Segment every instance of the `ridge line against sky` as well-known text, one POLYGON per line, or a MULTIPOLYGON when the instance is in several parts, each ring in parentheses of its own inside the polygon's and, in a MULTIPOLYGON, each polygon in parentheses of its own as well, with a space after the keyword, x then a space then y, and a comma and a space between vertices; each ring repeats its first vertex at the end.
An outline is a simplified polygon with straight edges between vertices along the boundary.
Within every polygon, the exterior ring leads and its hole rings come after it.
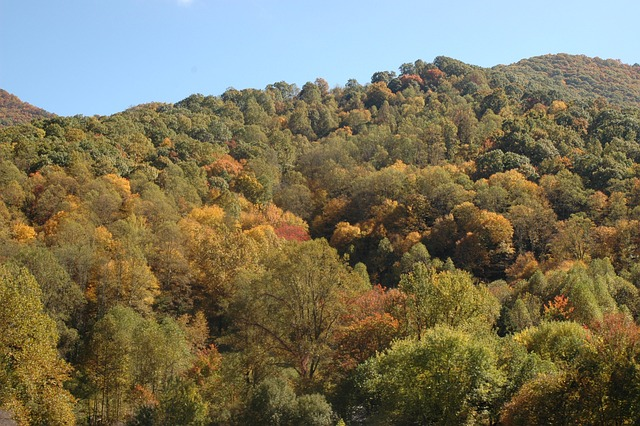
POLYGON ((238 0, 67 0, 60 2, 45 0, 0 0, 0 87, 25 101, 59 115, 107 115, 146 102, 176 102, 194 93, 220 95, 228 87, 261 89, 271 83, 282 80, 300 85, 322 76, 332 86, 343 85, 352 77, 365 84, 375 71, 396 70, 401 64, 421 59, 428 61, 439 55, 449 56, 464 62, 485 67, 512 63, 525 58, 552 53, 580 54, 616 59, 628 64, 640 63, 640 27, 636 22, 640 12, 640 3, 635 0, 611 0, 607 2, 565 0, 561 2, 545 0, 524 3, 503 0, 439 2, 398 0, 394 2, 326 0, 322 2, 238 0))

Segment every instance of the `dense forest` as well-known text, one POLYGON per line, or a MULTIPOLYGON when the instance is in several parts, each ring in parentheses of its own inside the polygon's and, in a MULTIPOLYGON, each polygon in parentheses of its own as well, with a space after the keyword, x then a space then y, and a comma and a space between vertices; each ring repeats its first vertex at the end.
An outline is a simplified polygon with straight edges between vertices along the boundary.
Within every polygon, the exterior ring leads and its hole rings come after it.
POLYGON ((559 55, 524 60, 515 67, 478 68, 446 57, 400 65, 399 71, 379 71, 365 85, 353 80, 333 89, 322 78, 299 87, 282 81, 261 89, 229 89, 219 96, 193 95, 175 104, 147 103, 110 116, 47 117, 0 129, 0 406, 23 425, 217 425, 240 424, 281 425, 475 424, 484 425, 574 424, 631 425, 640 417, 640 125, 638 68, 610 61, 559 55), (565 78, 533 78, 531 70, 555 70, 565 78), (615 93, 613 98, 583 96, 582 91, 598 94, 615 93), (582 89, 566 80, 571 72, 582 89))
POLYGON ((617 60, 593 58, 580 55, 557 54, 530 58, 522 60, 517 63, 506 66, 495 66, 493 70, 508 74, 510 79, 523 82, 530 87, 538 85, 547 88, 553 88, 566 100, 594 98, 600 96, 615 104, 622 105, 629 104, 637 107, 640 106, 640 65, 636 63, 632 67, 617 60))
POLYGON ((39 118, 49 118, 55 115, 22 101, 14 95, 0 88, 0 127, 21 124, 39 118))

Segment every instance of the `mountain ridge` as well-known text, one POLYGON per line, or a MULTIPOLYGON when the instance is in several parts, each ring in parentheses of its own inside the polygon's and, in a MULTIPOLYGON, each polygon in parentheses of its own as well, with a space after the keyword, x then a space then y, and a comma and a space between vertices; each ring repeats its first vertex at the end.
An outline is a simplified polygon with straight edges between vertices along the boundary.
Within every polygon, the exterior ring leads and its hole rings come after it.
POLYGON ((537 84, 549 88, 553 88, 571 100, 575 100, 580 98, 591 99, 602 97, 611 103, 623 106, 629 105, 640 106, 640 64, 628 65, 617 59, 604 59, 582 55, 572 55, 564 53, 559 53, 530 57, 508 65, 498 65, 488 69, 495 73, 504 73, 517 80, 528 79, 527 85, 531 86, 537 84))
MULTIPOLYGON (((555 53, 535 56, 509 64, 500 64, 490 67, 483 67, 470 64, 445 56, 438 56, 434 61, 437 67, 448 73, 452 71, 441 64, 442 59, 448 63, 454 62, 458 71, 466 74, 476 71, 482 72, 489 81, 491 88, 501 87, 512 93, 524 94, 526 92, 552 92, 558 97, 568 101, 591 100, 602 98, 615 105, 623 107, 629 106, 640 107, 640 64, 628 65, 617 59, 603 59, 582 54, 555 53)), ((39 118, 50 118, 57 115, 23 101, 15 95, 0 88, 0 127, 24 123, 39 118)), ((398 68, 401 74, 407 74, 405 66, 410 64, 404 64, 398 68)), ((415 64, 425 62, 418 60, 415 64)))
POLYGON ((23 101, 15 95, 10 93, 7 91, 0 88, 0 127, 14 125, 24 123, 39 118, 47 118, 54 117, 55 115, 43 109, 23 101))

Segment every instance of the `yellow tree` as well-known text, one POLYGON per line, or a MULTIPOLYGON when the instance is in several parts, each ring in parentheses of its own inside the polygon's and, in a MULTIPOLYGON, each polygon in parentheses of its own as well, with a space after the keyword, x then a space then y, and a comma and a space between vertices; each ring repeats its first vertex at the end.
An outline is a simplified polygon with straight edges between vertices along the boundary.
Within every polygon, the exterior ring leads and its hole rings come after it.
POLYGON ((229 223, 231 220, 219 206, 208 206, 200 208, 193 209, 190 214, 179 222, 179 226, 185 238, 185 250, 193 278, 193 284, 192 288, 194 303, 205 311, 210 319, 221 314, 225 304, 234 291, 233 283, 240 271, 249 271, 255 263, 259 243, 240 230, 236 223, 229 223))
POLYGON ((593 222, 583 214, 575 214, 565 221, 559 224, 557 233, 551 244, 551 250, 557 260, 571 259, 580 260, 587 260, 590 258, 593 241, 595 226, 593 222))
POLYGON ((513 227, 508 219, 499 214, 480 209, 469 202, 464 202, 453 209, 452 214, 443 218, 435 223, 428 241, 430 252, 448 255, 452 254, 456 264, 465 269, 473 271, 478 276, 492 277, 499 276, 514 253, 513 244, 513 227))
POLYGON ((440 324, 452 327, 460 327, 476 331, 490 329, 498 317, 500 308, 499 302, 488 290, 485 286, 475 286, 470 274, 460 270, 438 272, 418 262, 414 271, 402 276, 398 287, 408 296, 406 302, 409 325, 413 333, 420 339, 426 330, 440 324))
POLYGON ((332 359, 329 344, 333 334, 340 324, 340 319, 346 311, 350 298, 368 289, 363 277, 344 264, 335 251, 324 239, 302 242, 288 242, 264 256, 262 272, 245 275, 238 283, 238 292, 233 300, 232 313, 234 322, 240 329, 240 334, 256 338, 253 344, 263 347, 276 363, 289 366, 296 370, 305 385, 314 380, 319 370, 332 359))
MULTIPOLYGON (((89 301, 96 303, 99 314, 103 314, 112 307, 118 304, 129 306, 140 312, 149 312, 159 289, 158 281, 152 272, 146 260, 142 247, 131 238, 122 237, 116 239, 105 227, 100 227, 96 230, 98 247, 98 258, 92 272, 92 278, 87 289, 87 297, 89 301)), ((144 227, 144 222, 132 217, 122 224, 127 231, 135 232, 136 228, 144 227)))
POLYGON ((0 407, 6 407, 12 410, 21 424, 57 425, 71 425, 76 423, 73 411, 74 399, 63 386, 71 369, 69 365, 59 358, 56 348, 58 338, 55 321, 45 314, 41 299, 41 292, 37 282, 27 270, 9 264, 0 266, 0 327, 2 331, 0 335, 0 407))

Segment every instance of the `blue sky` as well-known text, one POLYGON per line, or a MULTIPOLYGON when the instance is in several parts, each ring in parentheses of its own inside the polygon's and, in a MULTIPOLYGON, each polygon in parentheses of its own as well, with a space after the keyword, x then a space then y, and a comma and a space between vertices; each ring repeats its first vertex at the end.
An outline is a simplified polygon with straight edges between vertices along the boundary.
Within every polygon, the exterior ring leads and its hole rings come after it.
POLYGON ((147 101, 176 102, 193 93, 220 95, 227 87, 263 89, 267 84, 282 80, 300 85, 321 76, 332 86, 343 85, 352 77, 365 84, 375 71, 396 70, 403 63, 420 59, 431 61, 438 55, 450 56, 475 65, 488 66, 511 63, 527 57, 560 52, 619 59, 628 64, 640 63, 640 3, 636 0, 583 1, 565 0, 523 2, 500 0, 419 1, 335 0, 313 1, 287 0, 0 0, 0 87, 37 106, 61 115, 108 115, 147 101))

